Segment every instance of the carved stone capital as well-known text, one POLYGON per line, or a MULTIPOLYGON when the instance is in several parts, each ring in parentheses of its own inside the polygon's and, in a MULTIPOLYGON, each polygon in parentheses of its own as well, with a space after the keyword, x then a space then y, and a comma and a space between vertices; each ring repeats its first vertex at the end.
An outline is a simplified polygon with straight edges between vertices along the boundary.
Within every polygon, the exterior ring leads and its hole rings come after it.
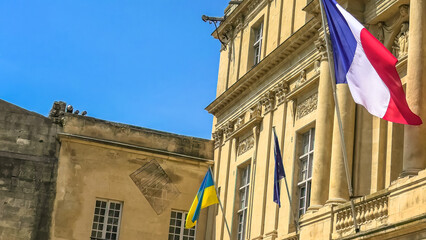
POLYGON ((326 44, 325 39, 324 37, 319 37, 314 43, 317 49, 320 54, 321 58, 321 60, 328 60, 326 44))
POLYGON ((213 134, 212 132, 212 136, 214 141, 214 147, 216 148, 220 147, 221 143, 222 145, 223 135, 223 130, 221 129, 216 130, 213 134))
POLYGON ((262 105, 265 107, 265 111, 264 114, 266 114, 271 111, 274 107, 275 101, 275 91, 271 90, 270 90, 264 95, 261 101, 262 105))
POLYGON ((233 122, 229 121, 231 122, 229 122, 225 125, 223 130, 226 138, 230 138, 228 137, 233 133, 234 129, 234 125, 233 122))
POLYGON ((274 88, 274 90, 276 94, 277 101, 277 105, 279 105, 285 101, 285 97, 289 90, 288 84, 286 82, 282 81, 274 88))

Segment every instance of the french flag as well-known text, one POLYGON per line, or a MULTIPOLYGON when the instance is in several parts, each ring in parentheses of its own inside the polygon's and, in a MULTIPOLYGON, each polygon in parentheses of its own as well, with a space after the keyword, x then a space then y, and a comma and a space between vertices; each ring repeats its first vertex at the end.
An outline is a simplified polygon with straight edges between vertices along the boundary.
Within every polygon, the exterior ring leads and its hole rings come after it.
POLYGON ((360 23, 334 0, 323 0, 332 43, 335 69, 336 84, 348 83, 351 94, 355 102, 362 105, 373 115, 395 123, 414 125, 419 125, 423 123, 420 117, 413 113, 408 106, 402 86, 401 80, 395 66, 398 61, 386 47, 379 41, 360 23))

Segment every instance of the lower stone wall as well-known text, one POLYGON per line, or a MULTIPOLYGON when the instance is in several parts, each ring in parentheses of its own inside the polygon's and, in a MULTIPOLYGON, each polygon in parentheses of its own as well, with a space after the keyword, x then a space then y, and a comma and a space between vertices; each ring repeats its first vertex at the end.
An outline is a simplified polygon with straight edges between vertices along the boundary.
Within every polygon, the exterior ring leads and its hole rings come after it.
POLYGON ((29 240, 27 239, 44 240, 49 239, 49 235, 55 190, 56 175, 57 163, 56 159, 50 159, 10 153, 0 152, 0 239, 15 240, 29 240))

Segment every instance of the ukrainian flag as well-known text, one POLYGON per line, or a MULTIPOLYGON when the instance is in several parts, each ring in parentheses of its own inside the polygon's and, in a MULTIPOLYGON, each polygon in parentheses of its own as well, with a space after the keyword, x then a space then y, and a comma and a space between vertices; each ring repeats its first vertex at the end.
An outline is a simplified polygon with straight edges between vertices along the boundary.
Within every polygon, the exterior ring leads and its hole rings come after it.
POLYGON ((200 210, 214 204, 219 203, 214 183, 212 177, 211 170, 209 169, 202 183, 192 204, 187 216, 186 221, 185 228, 191 228, 195 226, 199 216, 200 210))

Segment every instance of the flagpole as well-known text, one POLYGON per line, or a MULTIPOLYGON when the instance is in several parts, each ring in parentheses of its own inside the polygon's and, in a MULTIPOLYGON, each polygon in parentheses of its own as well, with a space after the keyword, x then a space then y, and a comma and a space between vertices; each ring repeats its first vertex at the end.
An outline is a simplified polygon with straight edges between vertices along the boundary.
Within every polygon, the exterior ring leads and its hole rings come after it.
POLYGON ((336 87, 335 73, 334 68, 334 61, 333 57, 330 53, 329 38, 327 37, 326 24, 327 20, 324 11, 323 0, 319 0, 322 20, 322 27, 324 32, 325 44, 326 42, 327 55, 330 63, 329 68, 332 84, 333 95, 335 104, 335 109, 338 122, 339 129, 341 140, 341 144, 343 156, 345 170, 347 181, 350 201, 354 224, 356 234, 359 230, 357 222, 354 203, 353 198, 353 190, 351 180, 349 176, 349 171, 348 164, 346 147, 344 135, 343 130, 343 126, 341 118, 339 105, 337 100, 336 87))
MULTIPOLYGON (((231 233, 226 219, 222 204, 219 196, 217 197, 218 199, 219 205, 222 212, 223 219, 225 223, 230 239, 232 238, 231 235, 231 233)), ((215 186, 216 194, 218 193, 218 190, 216 185, 214 181, 213 174, 213 173, 210 166, 209 165, 209 170, 211 174, 214 185, 215 186)))
POLYGON ((290 211, 291 211, 293 216, 296 229, 296 233, 298 233, 299 228, 299 224, 297 218, 296 220, 296 215, 293 210, 291 206, 292 206, 292 205, 289 189, 286 177, 285 176, 284 180, 286 187, 288 197, 289 201, 289 205, 290 211))
MULTIPOLYGON (((286 186, 286 190, 289 202, 289 208, 291 213, 292 213, 296 229, 296 233, 298 232, 299 226, 298 222, 296 218, 296 215, 293 210, 291 206, 292 206, 292 203, 290 194, 288 185, 286 177, 284 177, 284 181, 286 186)), ((274 132, 274 138, 276 135, 275 126, 272 127, 272 128, 274 132)), ((282 156, 281 157, 282 159, 282 156)))

